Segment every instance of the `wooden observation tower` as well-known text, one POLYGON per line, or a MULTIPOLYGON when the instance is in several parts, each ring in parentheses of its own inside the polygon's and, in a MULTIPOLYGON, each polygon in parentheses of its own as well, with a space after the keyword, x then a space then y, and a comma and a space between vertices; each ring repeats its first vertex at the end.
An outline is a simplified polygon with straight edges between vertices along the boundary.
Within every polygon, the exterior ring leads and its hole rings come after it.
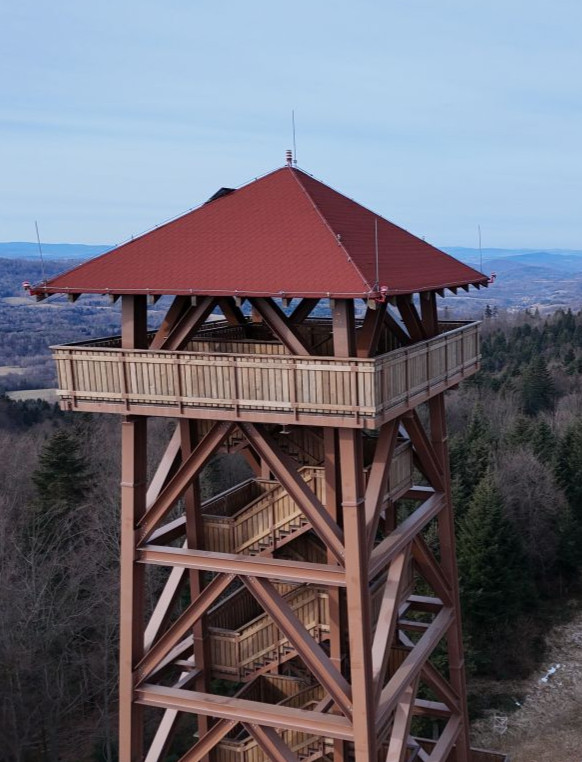
POLYGON ((122 336, 54 348, 63 409, 118 414, 122 422, 121 531, 120 762, 162 762, 181 743, 181 762, 337 761, 386 762, 496 759, 470 750, 443 394, 479 368, 479 336, 477 323, 441 323, 437 317, 437 295, 486 285, 487 278, 288 164, 237 190, 223 188, 201 207, 31 290, 35 295, 96 293, 122 299, 122 336), (200 501, 199 473, 218 450, 243 453, 255 476, 209 501, 200 501), (147 420, 155 415, 175 419, 175 430, 154 474, 147 481, 147 420), (165 296, 173 297, 159 330, 147 332, 147 307, 165 296), (146 607, 145 587, 152 564, 165 577, 155 606, 146 607))

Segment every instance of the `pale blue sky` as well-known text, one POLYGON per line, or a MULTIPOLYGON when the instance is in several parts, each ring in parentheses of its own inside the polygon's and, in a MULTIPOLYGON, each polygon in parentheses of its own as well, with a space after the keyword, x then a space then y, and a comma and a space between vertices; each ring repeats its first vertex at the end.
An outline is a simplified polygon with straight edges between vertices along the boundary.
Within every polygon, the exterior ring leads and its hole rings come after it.
POLYGON ((579 0, 376 0, 311 2, 171 0, 164 1, 4 0, 0 7, 0 240, 33 240, 35 218, 46 242, 117 243, 205 200, 222 185, 237 186, 284 163, 285 148, 291 147, 290 109, 296 110, 299 165, 319 178, 436 245, 477 246, 477 224, 482 224, 484 246, 582 248, 582 91, 582 5, 579 0))

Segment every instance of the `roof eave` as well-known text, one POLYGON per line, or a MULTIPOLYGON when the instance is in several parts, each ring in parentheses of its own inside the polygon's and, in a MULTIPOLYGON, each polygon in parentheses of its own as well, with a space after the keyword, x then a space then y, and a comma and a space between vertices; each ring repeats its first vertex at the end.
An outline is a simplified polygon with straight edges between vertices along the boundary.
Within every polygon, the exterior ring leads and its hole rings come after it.
POLYGON ((230 296, 244 298, 259 298, 263 297, 280 298, 329 298, 368 299, 428 292, 437 292, 445 289, 477 287, 487 287, 489 281, 487 277, 469 281, 464 280, 452 283, 440 283, 413 289, 397 289, 391 288, 344 292, 325 291, 321 290, 312 292, 300 291, 258 291, 254 292, 242 290, 193 288, 187 289, 170 289, 150 288, 146 289, 90 288, 84 288, 72 286, 55 286, 39 284, 32 286, 28 292, 33 296, 45 296, 57 294, 91 294, 120 296, 125 295, 146 295, 195 296, 200 295, 220 297, 230 296))

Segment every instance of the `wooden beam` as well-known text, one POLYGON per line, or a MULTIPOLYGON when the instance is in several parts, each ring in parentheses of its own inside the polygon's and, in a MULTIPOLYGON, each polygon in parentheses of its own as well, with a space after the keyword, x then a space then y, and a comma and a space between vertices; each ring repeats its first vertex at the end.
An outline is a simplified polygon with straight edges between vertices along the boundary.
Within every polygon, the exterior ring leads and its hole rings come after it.
POLYGON ((147 651, 158 636, 159 632, 164 626, 172 612, 173 608, 179 597, 186 579, 186 569, 175 566, 171 571, 160 595, 159 596, 144 632, 144 649, 147 651))
POLYGON ((412 295, 407 295, 403 296, 397 296, 397 305, 403 321, 406 326, 408 332, 414 342, 422 341, 427 338, 426 333, 412 300, 412 295))
POLYGON ((233 297, 222 297, 218 299, 218 305, 229 324, 246 327, 247 323, 246 319, 242 311, 235 301, 233 297))
MULTIPOLYGON (((172 709, 166 709, 159 724, 148 750, 144 762, 162 762, 166 754, 174 734, 179 716, 179 712, 172 709)), ((188 688, 191 683, 195 680, 195 674, 190 672, 182 673, 175 687, 188 688)))
POLYGON ((170 707, 189 713, 204 714, 221 719, 231 720, 234 716, 241 722, 247 722, 275 728, 285 728, 318 736, 327 736, 349 741, 354 739, 350 721, 342 716, 315 712, 219 695, 207 694, 150 684, 146 684, 136 689, 136 701, 142 705, 165 708, 170 707))
POLYGON ((419 716, 432 717, 442 719, 449 719, 452 713, 450 708, 442 702, 431 701, 423 699, 416 698, 414 702, 413 712, 415 716, 419 716))
POLYGON ((387 309, 384 318, 386 324, 391 332, 404 347, 412 343, 412 339, 397 321, 388 308, 387 309))
POLYGON ((347 626, 349 639, 350 675, 352 688, 355 762, 365 762, 376 759, 376 730, 374 721, 375 707, 372 674, 372 627, 370 594, 368 576, 368 563, 369 555, 365 511, 362 432, 345 429, 338 429, 339 449, 339 463, 345 548, 347 626))
MULTIPOLYGON (((238 723, 238 720, 228 719, 221 719, 213 725, 203 738, 198 741, 193 747, 180 758, 179 762, 200 762, 238 723)), ((168 709, 167 711, 178 713, 177 709, 168 709)))
POLYGON ((382 728, 400 700, 405 690, 420 673, 430 655, 444 636, 454 619, 452 610, 444 607, 427 630, 383 689, 380 698, 377 719, 377 727, 382 728))
POLYGON ((293 645, 306 665, 331 696, 346 717, 351 718, 352 714, 352 700, 350 686, 340 672, 334 667, 329 658, 307 631, 304 626, 298 619, 288 603, 276 590, 271 583, 264 579, 249 577, 244 577, 243 581, 245 585, 293 645))
POLYGON ((308 356, 312 353, 297 331, 293 323, 286 317, 284 313, 272 299, 262 298, 251 298, 250 300, 253 307, 259 314, 272 331, 289 350, 293 355, 308 356))
POLYGON ((445 508, 438 520, 438 531, 440 555, 440 567, 451 588, 456 615, 454 624, 447 633, 448 671, 451 685, 460 698, 460 708, 461 722, 459 735, 456 744, 456 762, 469 762, 471 756, 469 734, 469 723, 461 626, 460 618, 461 614, 458 576, 455 546, 455 526, 451 494, 451 487, 449 469, 444 395, 440 394, 429 402, 429 406, 431 441, 436 458, 441 465, 444 479, 447 498, 445 508))
POLYGON ((450 718, 445 728, 433 749, 428 758, 428 762, 446 762, 459 736, 462 729, 462 723, 461 719, 458 715, 450 718))
POLYGON ((414 559, 418 569, 423 577, 447 606, 452 605, 453 599, 453 595, 452 590, 439 564, 424 539, 421 535, 417 535, 412 544, 412 551, 414 559))
POLYGON ((384 425, 380 431, 377 441, 365 495, 365 509, 368 544, 371 552, 374 542, 375 536, 384 502, 385 493, 399 428, 399 419, 394 419, 384 425))
POLYGON ((459 713, 460 709, 460 700, 459 696, 450 684, 440 672, 436 669, 432 663, 428 662, 423 666, 421 673, 421 677, 423 681, 447 706, 451 712, 459 713))
POLYGON ((319 302, 319 299, 303 298, 295 308, 289 317, 291 323, 296 325, 302 323, 308 317, 319 302))
POLYGON ((403 587, 409 560, 409 552, 408 547, 391 562, 384 589, 372 646, 372 671, 376 704, 378 704, 381 692, 383 688, 391 650, 397 625, 399 605, 402 597, 403 587))
POLYGON ((283 741, 277 732, 272 728, 250 723, 242 723, 245 728, 256 741, 269 760, 273 762, 299 762, 299 759, 283 741))
POLYGON ((148 509, 152 506, 172 473, 176 468, 180 460, 181 454, 181 445, 180 428, 178 424, 170 440, 147 490, 146 505, 148 509))
POLYGON ((146 545, 140 547, 137 552, 137 560, 142 563, 156 565, 182 567, 188 569, 204 570, 217 573, 235 574, 242 577, 253 576, 285 582, 315 584, 342 588, 346 585, 344 568, 336 565, 277 559, 255 555, 234 554, 185 548, 165 547, 146 545))
POLYGON ((443 508, 445 504, 445 496, 440 492, 434 494, 423 503, 406 519, 398 525, 394 531, 373 549, 370 558, 369 574, 371 579, 381 572, 414 538, 443 508))
MULTIPOLYGON (((197 474, 190 482, 183 496, 184 510, 186 522, 186 540, 188 549, 204 549, 204 527, 202 513, 199 478, 197 474)), ((210 688, 210 668, 211 662, 210 643, 204 617, 200 617, 192 626, 193 642, 193 656, 199 675, 193 683, 193 689, 207 693, 210 688)), ((187 461, 195 449, 198 442, 198 425, 196 421, 181 419, 178 424, 181 441, 181 456, 183 462, 187 461)), ((191 601, 197 600, 201 594, 204 587, 204 575, 203 570, 190 568, 188 572, 190 597, 191 601)), ((204 737, 209 728, 209 722, 206 716, 202 715, 197 718, 198 732, 200 738, 204 737)), ((202 762, 210 762, 207 756, 202 762)))
POLYGON ((367 308, 363 324, 361 328, 357 331, 357 356, 363 358, 372 357, 376 354, 379 341, 385 322, 385 316, 387 308, 386 301, 375 305, 375 309, 367 308))
POLYGON ((389 747, 386 758, 386 762, 404 762, 407 754, 407 744, 413 713, 414 705, 414 701, 418 686, 418 679, 415 679, 405 690, 401 699, 396 706, 390 737, 389 747))
POLYGON ((188 296, 176 296, 173 301, 150 345, 151 350, 161 349, 166 341, 168 336, 188 308, 192 305, 188 296))
POLYGON ((121 508, 121 558, 120 603, 119 716, 120 720, 119 739, 120 757, 127 760, 141 759, 143 752, 143 711, 133 703, 133 669, 142 657, 144 636, 143 624, 144 618, 144 571, 135 561, 135 525, 145 513, 145 484, 147 468, 146 433, 147 418, 126 419, 122 424, 122 485, 121 508))
POLYGON ((140 542, 146 541, 159 523, 167 514, 176 502, 184 493, 191 482, 218 448, 225 437, 227 437, 233 427, 233 423, 223 422, 216 422, 182 465, 178 471, 162 491, 147 512, 138 523, 138 538, 140 542))
POLYGON ((332 312, 333 342, 334 352, 334 356, 343 358, 354 357, 356 353, 356 333, 354 313, 354 304, 353 300, 341 299, 335 300, 332 312))
POLYGON ((428 480, 435 489, 439 491, 444 491, 444 475, 438 458, 431 442, 428 438, 415 409, 403 416, 402 422, 410 438, 420 465, 421 469, 428 480))
POLYGON ((192 628, 194 624, 225 591, 234 579, 234 575, 219 575, 212 580, 195 600, 191 602, 179 617, 170 627, 151 647, 139 662, 134 671, 136 680, 139 684, 148 677, 153 670, 172 649, 192 628))
POLYGON ((421 315, 424 328, 426 334, 429 338, 438 335, 438 318, 436 302, 436 295, 432 292, 422 292, 420 296, 421 315))
MULTIPOLYGON (((121 547, 120 570, 120 631, 119 654, 119 755, 121 759, 133 760, 142 759, 144 743, 143 710, 133 702, 133 669, 143 655, 145 597, 145 582, 144 571, 135 561, 135 529, 146 510, 147 444, 147 418, 127 416, 121 425, 121 547)), ((147 306, 145 296, 123 296, 121 313, 122 325, 121 345, 123 349, 143 348, 147 347, 147 306)))
POLYGON ((297 471, 295 464, 291 458, 283 452, 262 426, 249 423, 240 423, 239 427, 253 448, 266 463, 279 481, 309 520, 314 530, 333 553, 335 558, 343 565, 344 559, 343 533, 314 493, 297 471))
POLYGON ((180 351, 186 345, 192 334, 196 331, 198 327, 204 323, 213 310, 216 304, 216 299, 206 296, 200 299, 196 306, 191 305, 181 317, 177 321, 175 326, 171 328, 167 337, 160 348, 164 350, 180 351))

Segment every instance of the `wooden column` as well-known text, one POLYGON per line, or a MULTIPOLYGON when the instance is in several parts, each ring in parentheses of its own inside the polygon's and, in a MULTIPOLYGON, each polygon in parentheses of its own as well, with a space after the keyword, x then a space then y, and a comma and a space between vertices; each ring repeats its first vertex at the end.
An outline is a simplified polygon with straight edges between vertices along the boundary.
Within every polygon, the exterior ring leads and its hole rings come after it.
MULTIPOLYGON (((444 393, 429 400, 431 442, 438 460, 444 483, 445 505, 438 517, 438 529, 440 548, 441 566, 451 590, 455 615, 454 621, 447 633, 447 641, 450 683, 460 700, 461 716, 461 728, 455 750, 455 762, 470 762, 470 746, 468 734, 469 725, 462 634, 460 601, 456 550, 454 516, 452 503, 445 402, 444 393)), ((435 293, 421 294, 421 312, 425 329, 429 337, 438 334, 438 320, 435 293)))
MULTIPOLYGON (((355 758, 356 762, 372 762, 376 757, 376 710, 372 672, 372 641, 370 600, 368 578, 368 547, 366 523, 362 431, 342 428, 338 430, 339 450, 338 470, 341 482, 341 495, 345 550, 347 623, 349 643, 353 725, 355 758)), ((352 300, 337 300, 332 311, 334 355, 353 358, 356 350, 356 337, 354 313, 354 304, 352 300)))
MULTIPOLYGON (((135 529, 146 510, 147 446, 147 418, 127 416, 122 423, 121 512, 120 613, 119 751, 119 762, 140 762, 143 758, 143 708, 134 703, 133 670, 143 655, 144 643, 144 566, 135 562, 135 529)), ((143 348, 147 346, 146 296, 122 296, 122 349, 143 348)))
MULTIPOLYGON (((339 475, 337 465, 337 441, 335 428, 323 428, 324 447, 325 506, 329 514, 334 521, 338 522, 338 504, 340 487, 338 483, 339 475)), ((344 619, 342 615, 342 595, 339 589, 330 588, 328 593, 329 597, 330 658, 333 664, 339 672, 342 672, 342 636, 344 619)), ((334 739, 334 762, 342 762, 346 757, 345 743, 339 739, 334 739)), ((338 562, 328 549, 327 554, 327 562, 331 564, 338 562)))

